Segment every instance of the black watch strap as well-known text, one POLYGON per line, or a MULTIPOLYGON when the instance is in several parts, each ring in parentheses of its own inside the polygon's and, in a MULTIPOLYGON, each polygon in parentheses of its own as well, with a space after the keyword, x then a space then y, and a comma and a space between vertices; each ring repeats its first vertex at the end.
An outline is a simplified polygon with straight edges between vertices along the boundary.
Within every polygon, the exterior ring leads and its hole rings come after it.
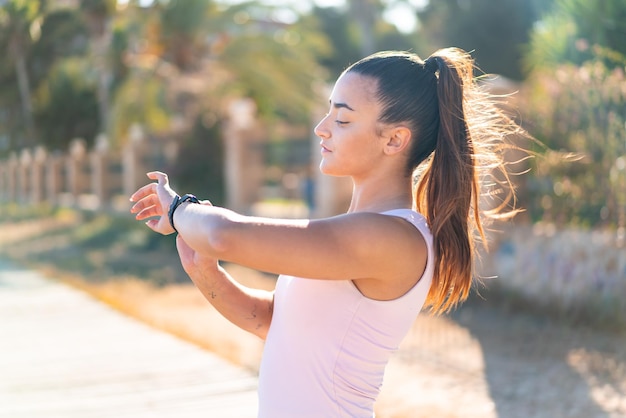
POLYGON ((176 209, 183 203, 187 202, 196 203, 200 203, 199 199, 195 195, 191 194, 186 194, 182 196, 176 195, 171 204, 168 212, 168 216, 170 224, 174 230, 174 231, 178 232, 174 225, 173 217, 176 209))

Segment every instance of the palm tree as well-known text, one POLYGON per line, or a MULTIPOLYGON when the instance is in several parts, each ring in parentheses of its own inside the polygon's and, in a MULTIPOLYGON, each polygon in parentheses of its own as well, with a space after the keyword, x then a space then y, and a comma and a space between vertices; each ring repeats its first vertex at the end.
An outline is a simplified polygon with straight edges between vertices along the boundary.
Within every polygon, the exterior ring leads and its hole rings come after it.
POLYGON ((34 135, 33 109, 31 99, 31 88, 27 65, 28 52, 32 44, 33 38, 37 36, 40 19, 40 2, 35 0, 7 0, 0 10, 0 44, 6 46, 9 57, 13 62, 13 70, 17 79, 17 84, 21 106, 25 134, 19 142, 17 147, 24 147, 33 145, 34 135))
POLYGON ((99 105, 100 130, 103 132, 108 128, 110 109, 110 91, 112 78, 110 66, 108 60, 108 54, 111 37, 111 21, 116 9, 116 0, 81 0, 80 5, 80 9, 84 15, 91 34, 91 41, 93 61, 95 65, 95 70, 97 82, 97 89, 99 105))
POLYGON ((350 0, 348 1, 350 13, 353 17, 357 26, 361 43, 361 54, 365 56, 375 52, 376 47, 374 33, 375 35, 375 24, 380 18, 382 7, 379 0, 350 0))

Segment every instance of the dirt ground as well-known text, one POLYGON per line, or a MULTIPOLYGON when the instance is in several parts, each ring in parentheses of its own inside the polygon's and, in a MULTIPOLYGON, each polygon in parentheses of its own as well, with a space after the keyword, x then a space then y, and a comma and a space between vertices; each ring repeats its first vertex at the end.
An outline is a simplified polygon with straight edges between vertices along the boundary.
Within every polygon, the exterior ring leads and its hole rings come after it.
POLYGON ((426 316, 419 318, 398 354, 389 367, 385 389, 379 404, 382 417, 478 417, 485 418, 560 417, 577 418, 626 417, 626 336, 573 327, 536 316, 513 312, 490 306, 486 301, 472 301, 461 308, 449 318, 434 318, 426 316))
MULTIPOLYGON (((420 316, 388 367, 383 388, 377 406, 378 418, 613 418, 626 418, 626 334, 573 325, 544 316, 508 309, 497 303, 487 293, 484 300, 470 300, 449 317, 420 316)), ((64 274, 64 280, 83 289, 112 306, 130 315, 209 349, 229 360, 257 371, 262 351, 262 341, 234 327, 217 313, 191 284, 177 284, 155 287, 143 281, 131 278, 100 283, 87 283, 82 278, 64 274)), ((274 278, 236 266, 229 266, 230 272, 244 284, 264 288, 273 288, 274 278)), ((14 231, 3 227, 0 242, 9 246, 14 232, 21 237, 27 234, 24 228, 14 231)), ((59 277, 59 271, 49 271, 51 277, 59 277)), ((39 223, 33 231, 40 231, 44 225, 39 223)))

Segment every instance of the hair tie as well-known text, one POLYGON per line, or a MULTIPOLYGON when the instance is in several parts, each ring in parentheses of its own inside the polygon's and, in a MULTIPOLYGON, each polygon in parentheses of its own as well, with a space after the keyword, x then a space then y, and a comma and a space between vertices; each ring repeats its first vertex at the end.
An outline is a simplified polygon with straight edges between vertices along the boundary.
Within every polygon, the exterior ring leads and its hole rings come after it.
POLYGON ((437 59, 437 57, 432 56, 430 57, 424 61, 424 69, 434 74, 439 71, 439 59, 437 59))

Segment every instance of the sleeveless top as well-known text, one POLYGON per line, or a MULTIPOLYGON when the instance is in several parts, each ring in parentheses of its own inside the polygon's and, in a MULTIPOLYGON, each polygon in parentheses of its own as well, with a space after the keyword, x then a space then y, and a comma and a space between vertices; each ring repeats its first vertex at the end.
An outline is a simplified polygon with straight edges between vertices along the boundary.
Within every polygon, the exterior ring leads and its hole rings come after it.
POLYGON ((423 215, 408 209, 396 209, 383 214, 401 217, 412 223, 424 237, 428 250, 426 269, 417 284, 401 297, 388 301, 378 301, 363 296, 351 280, 315 280, 281 275, 278 279, 274 296, 274 312, 266 340, 259 374, 259 418, 331 418, 336 417, 373 418, 374 403, 382 384, 384 371, 390 357, 398 348, 401 341, 408 332, 424 303, 431 284, 434 267, 434 254, 431 234, 423 215))

